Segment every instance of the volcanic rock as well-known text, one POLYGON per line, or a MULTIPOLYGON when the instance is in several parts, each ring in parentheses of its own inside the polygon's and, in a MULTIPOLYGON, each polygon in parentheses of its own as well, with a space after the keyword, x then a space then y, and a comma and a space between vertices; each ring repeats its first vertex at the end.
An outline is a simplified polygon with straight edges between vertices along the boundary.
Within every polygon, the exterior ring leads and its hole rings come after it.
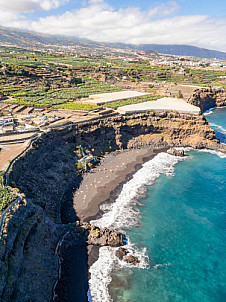
POLYGON ((172 148, 174 149, 169 149, 167 152, 167 153, 175 156, 179 156, 183 157, 185 154, 184 155, 184 150, 179 150, 172 148))
POLYGON ((139 263, 140 262, 137 257, 130 255, 128 257, 127 255, 124 259, 125 262, 132 264, 134 264, 134 265, 139 263))
POLYGON ((129 251, 124 248, 121 248, 121 247, 116 251, 115 255, 121 260, 123 259, 123 257, 127 255, 128 252, 129 251))

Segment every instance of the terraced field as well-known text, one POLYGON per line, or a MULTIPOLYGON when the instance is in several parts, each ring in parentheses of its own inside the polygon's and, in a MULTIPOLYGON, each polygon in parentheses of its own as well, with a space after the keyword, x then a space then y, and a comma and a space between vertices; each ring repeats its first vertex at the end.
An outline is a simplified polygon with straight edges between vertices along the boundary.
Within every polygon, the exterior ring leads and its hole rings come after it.
POLYGON ((66 104, 73 101, 74 102, 78 101, 83 98, 89 97, 89 95, 101 93, 113 92, 120 91, 120 89, 114 86, 108 85, 110 84, 103 83, 97 80, 89 79, 84 79, 84 82, 72 88, 55 90, 50 89, 48 90, 45 88, 37 90, 23 89, 22 90, 18 88, 13 87, 1 86, 0 88, 0 92, 4 92, 6 94, 11 95, 14 99, 7 102, 13 103, 11 102, 17 103, 23 105, 46 106, 50 107, 58 105, 57 109, 58 108, 65 108, 66 104))

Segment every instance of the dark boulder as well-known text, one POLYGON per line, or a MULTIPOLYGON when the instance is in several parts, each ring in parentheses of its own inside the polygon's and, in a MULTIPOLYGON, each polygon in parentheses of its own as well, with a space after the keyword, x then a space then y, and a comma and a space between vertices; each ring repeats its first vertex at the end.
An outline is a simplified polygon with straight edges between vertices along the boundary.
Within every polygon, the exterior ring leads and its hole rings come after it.
POLYGON ((128 257, 127 255, 124 259, 125 262, 132 264, 134 264, 134 265, 139 263, 140 262, 137 257, 130 255, 128 257))
POLYGON ((121 248, 121 247, 116 251, 115 255, 121 260, 124 259, 122 258, 128 254, 128 250, 124 249, 126 248, 121 248))

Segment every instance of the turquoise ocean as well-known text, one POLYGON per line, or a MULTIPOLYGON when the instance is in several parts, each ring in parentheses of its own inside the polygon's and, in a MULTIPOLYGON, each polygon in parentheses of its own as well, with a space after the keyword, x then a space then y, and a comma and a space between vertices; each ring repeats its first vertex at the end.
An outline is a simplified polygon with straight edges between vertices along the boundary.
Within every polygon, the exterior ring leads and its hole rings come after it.
MULTIPOLYGON (((100 255, 98 260, 91 268, 90 288, 93 302, 122 302, 222 302, 226 301, 226 156, 218 152, 196 151, 187 149, 185 154, 189 155, 184 159, 174 157, 165 153, 160 153, 153 159, 145 164, 123 188, 121 194, 113 205, 102 206, 105 213, 102 218, 94 222, 96 225, 113 227, 125 232, 128 237, 128 249, 139 258, 140 264, 135 267, 127 265, 115 257, 115 249, 106 247, 100 249, 100 255)), ((207 119, 221 141, 226 144, 226 107, 214 109, 205 115, 207 119)))

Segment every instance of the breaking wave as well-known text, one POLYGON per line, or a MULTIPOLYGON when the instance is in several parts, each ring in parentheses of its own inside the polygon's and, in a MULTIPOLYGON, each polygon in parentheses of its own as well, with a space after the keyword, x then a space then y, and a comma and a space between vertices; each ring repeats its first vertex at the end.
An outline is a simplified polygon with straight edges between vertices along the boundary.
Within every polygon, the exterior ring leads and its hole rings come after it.
POLYGON ((226 154, 222 152, 216 150, 202 149, 197 151, 202 152, 204 152, 219 156, 221 158, 226 158, 226 154))
MULTIPOLYGON (((152 185, 156 179, 160 177, 162 173, 169 176, 174 174, 174 166, 184 158, 173 156, 167 153, 159 153, 151 160, 143 164, 142 168, 135 173, 132 179, 123 185, 121 193, 113 204, 107 204, 102 206, 101 208, 104 212, 103 216, 100 219, 91 221, 95 226, 113 228, 123 232, 127 229, 131 228, 138 224, 140 217, 140 211, 134 207, 139 203, 137 199, 143 195, 145 191, 145 185, 152 185)), ((108 287, 111 281, 111 272, 113 268, 124 267, 130 267, 131 265, 119 260, 115 255, 117 248, 107 247, 101 247, 99 251, 99 259, 91 266, 90 271, 91 277, 89 282, 92 299, 92 302, 108 302, 112 301, 108 291, 108 287)), ((128 237, 128 242, 125 247, 131 254, 137 257, 140 262, 136 267, 145 268, 149 266, 149 261, 145 247, 135 247, 128 237)))
POLYGON ((217 128, 220 133, 226 134, 226 129, 219 125, 213 123, 209 123, 210 126, 217 128))

